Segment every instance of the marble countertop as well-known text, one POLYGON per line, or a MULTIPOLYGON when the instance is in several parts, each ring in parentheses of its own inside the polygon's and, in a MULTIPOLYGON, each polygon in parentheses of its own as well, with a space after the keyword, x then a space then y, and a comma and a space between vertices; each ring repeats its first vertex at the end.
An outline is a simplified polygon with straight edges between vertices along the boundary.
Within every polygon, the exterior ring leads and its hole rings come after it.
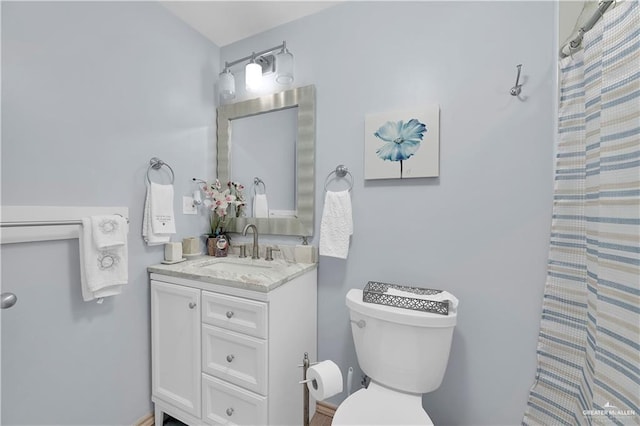
POLYGON ((222 285, 263 292, 268 292, 297 277, 317 267, 317 263, 308 264, 288 262, 281 259, 270 261, 262 259, 240 258, 236 256, 220 257, 214 257, 202 255, 187 260, 183 262, 172 264, 160 264, 147 267, 148 272, 222 285))

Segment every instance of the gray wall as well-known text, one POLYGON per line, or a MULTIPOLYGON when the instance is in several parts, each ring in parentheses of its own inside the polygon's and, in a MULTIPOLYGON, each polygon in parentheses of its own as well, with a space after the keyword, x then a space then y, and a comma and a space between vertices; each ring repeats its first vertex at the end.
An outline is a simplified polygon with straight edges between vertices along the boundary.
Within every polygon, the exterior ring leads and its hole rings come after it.
MULTIPOLYGON (((440 389, 424 397, 424 406, 437 425, 519 425, 535 370, 535 357, 551 215, 556 55, 555 6, 552 2, 348 2, 221 49, 222 60, 230 61, 286 41, 296 60, 296 87, 314 83, 317 89, 316 236, 319 230, 325 176, 340 163, 349 167, 355 179, 352 195, 355 228, 348 260, 321 258, 319 268, 319 358, 335 360, 344 372, 356 362, 344 299, 349 288, 362 288, 369 279, 448 289, 460 298, 460 311, 447 372, 440 389), (363 181, 363 135, 365 114, 411 108, 435 102, 441 107, 441 174, 438 179, 368 182, 363 181), (524 83, 521 101, 509 95, 519 62, 523 64, 524 83)), ((345 397, 344 393, 329 400, 337 404, 345 397)))
POLYGON ((151 411, 149 294, 146 267, 162 260, 163 247, 145 247, 140 236, 147 164, 152 155, 160 157, 173 167, 176 177, 177 239, 205 231, 206 222, 202 217, 181 215, 181 196, 192 192, 191 176, 206 177, 213 174, 214 106, 214 79, 219 71, 219 48, 172 16, 166 9, 155 3, 109 2, 2 2, 2 205, 128 206, 131 225, 129 237, 129 283, 121 295, 106 300, 102 305, 81 301, 77 240, 2 245, 2 291, 14 291, 20 299, 14 308, 2 312, 2 424, 117 425, 131 424, 151 411))

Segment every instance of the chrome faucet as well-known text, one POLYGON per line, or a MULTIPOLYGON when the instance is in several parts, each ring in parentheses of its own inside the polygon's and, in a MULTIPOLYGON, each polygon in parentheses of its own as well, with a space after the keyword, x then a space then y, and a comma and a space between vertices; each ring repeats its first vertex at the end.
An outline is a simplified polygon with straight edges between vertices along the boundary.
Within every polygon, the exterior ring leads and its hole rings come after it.
POLYGON ((251 228, 253 229, 253 236, 252 259, 259 259, 258 244, 258 232, 257 227, 253 224, 248 224, 244 227, 242 235, 246 236, 248 229, 251 228))

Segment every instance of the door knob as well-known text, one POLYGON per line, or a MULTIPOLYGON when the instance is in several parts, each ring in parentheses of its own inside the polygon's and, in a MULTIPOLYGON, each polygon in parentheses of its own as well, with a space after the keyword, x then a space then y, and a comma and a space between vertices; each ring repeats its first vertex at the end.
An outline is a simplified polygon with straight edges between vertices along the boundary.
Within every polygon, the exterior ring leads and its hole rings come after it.
POLYGON ((5 293, 0 294, 0 309, 7 309, 12 307, 17 301, 17 297, 16 295, 12 293, 7 292, 5 293))
POLYGON ((191 301, 188 305, 190 309, 195 309, 196 305, 197 307, 196 303, 192 302, 191 301))

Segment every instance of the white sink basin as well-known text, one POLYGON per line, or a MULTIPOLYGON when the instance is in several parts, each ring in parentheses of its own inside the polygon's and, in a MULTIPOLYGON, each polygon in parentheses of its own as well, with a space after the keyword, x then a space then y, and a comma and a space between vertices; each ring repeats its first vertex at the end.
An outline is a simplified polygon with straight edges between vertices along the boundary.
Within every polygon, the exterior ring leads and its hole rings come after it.
POLYGON ((273 265, 268 264, 266 261, 258 263, 259 261, 252 260, 250 261, 244 261, 238 260, 234 261, 226 260, 218 260, 214 261, 209 261, 198 266, 209 271, 215 271, 235 273, 245 274, 258 273, 264 273, 273 270, 273 265))

